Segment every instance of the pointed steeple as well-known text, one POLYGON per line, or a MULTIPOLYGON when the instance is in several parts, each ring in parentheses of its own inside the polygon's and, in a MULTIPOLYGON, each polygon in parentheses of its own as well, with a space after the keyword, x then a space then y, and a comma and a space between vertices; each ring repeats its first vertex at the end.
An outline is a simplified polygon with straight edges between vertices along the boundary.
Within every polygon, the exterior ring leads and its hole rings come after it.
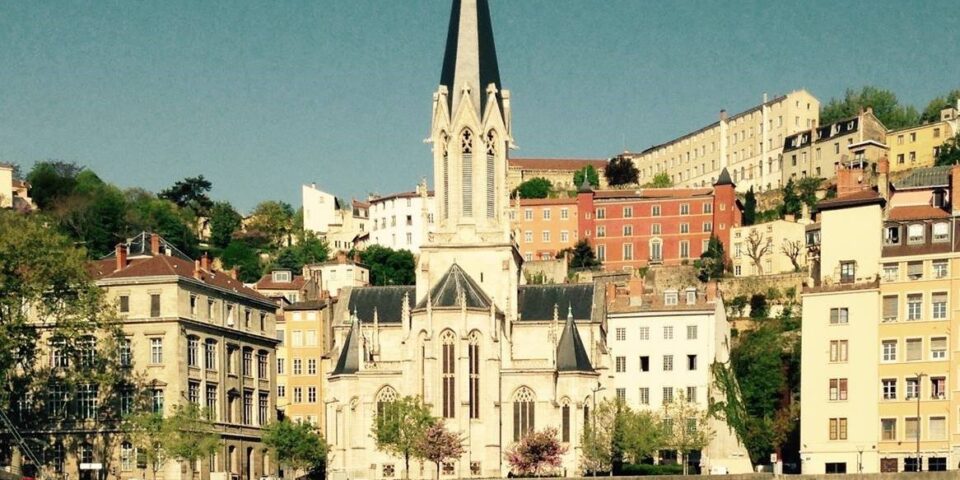
MULTIPOLYGON (((457 111, 464 87, 469 87, 471 100, 478 116, 482 117, 486 107, 487 88, 492 82, 499 91, 501 86, 488 0, 453 0, 451 15, 440 83, 448 88, 449 94, 448 98, 451 115, 457 111)), ((498 91, 497 97, 498 103, 501 97, 498 91)))
POLYGON ((556 367, 558 372, 592 372, 594 371, 574 321, 572 311, 572 305, 568 305, 568 316, 561 336, 557 348, 556 359, 556 367))
POLYGON ((714 186, 723 185, 734 185, 730 175, 726 167, 724 167, 721 172, 714 186))
POLYGON ((360 334, 358 330, 358 319, 354 316, 351 322, 351 327, 345 339, 343 348, 338 359, 335 367, 331 375, 353 374, 359 371, 361 358, 361 341, 360 334))

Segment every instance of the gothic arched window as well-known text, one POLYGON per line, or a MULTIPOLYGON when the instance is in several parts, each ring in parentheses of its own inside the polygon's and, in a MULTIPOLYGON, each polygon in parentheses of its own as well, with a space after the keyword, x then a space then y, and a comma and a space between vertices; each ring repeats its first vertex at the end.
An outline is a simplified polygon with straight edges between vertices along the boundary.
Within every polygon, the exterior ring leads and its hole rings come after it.
POLYGON ((440 133, 440 144, 442 159, 442 192, 443 202, 441 215, 445 218, 449 218, 449 138, 445 131, 440 133))
POLYGON ((535 410, 535 398, 532 391, 526 387, 521 387, 514 396, 513 412, 514 428, 514 441, 518 441, 534 430, 535 410))
POLYGON ((570 432, 571 428, 570 421, 570 404, 569 399, 565 399, 562 404, 561 409, 562 416, 561 421, 561 438, 562 442, 570 442, 570 432))
POLYGON ((495 179, 496 135, 492 129, 487 133, 486 140, 486 208, 487 218, 494 218, 495 198, 495 179))
POLYGON ((464 217, 471 217, 473 212, 473 161, 472 157, 473 149, 473 138, 472 133, 469 129, 465 129, 461 136, 462 170, 462 213, 464 217))
POLYGON ((442 355, 442 397, 443 405, 442 412, 444 418, 455 418, 455 412, 455 334, 451 331, 447 330, 441 335, 442 355))
POLYGON ((470 419, 478 419, 480 411, 479 390, 480 384, 479 380, 480 362, 479 352, 481 336, 479 332, 474 331, 470 336, 469 343, 468 357, 469 369, 469 393, 470 415, 470 419))
POLYGON ((377 414, 376 419, 378 425, 382 425, 382 423, 394 415, 395 403, 399 398, 396 390, 389 386, 384 386, 378 393, 376 399, 376 409, 377 414))

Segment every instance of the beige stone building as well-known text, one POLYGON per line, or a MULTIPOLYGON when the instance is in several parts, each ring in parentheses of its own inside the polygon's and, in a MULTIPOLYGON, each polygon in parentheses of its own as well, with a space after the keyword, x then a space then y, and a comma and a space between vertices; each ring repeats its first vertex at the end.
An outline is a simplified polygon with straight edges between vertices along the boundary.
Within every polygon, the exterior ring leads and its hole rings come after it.
POLYGON ((544 178, 550 181, 554 188, 571 191, 576 190, 579 185, 574 185, 573 179, 575 173, 589 165, 597 170, 601 188, 607 188, 607 181, 604 174, 607 160, 603 159, 570 159, 548 158, 512 158, 508 160, 507 179, 507 191, 513 191, 520 183, 535 178, 544 178))
POLYGON ((322 432, 324 425, 323 390, 326 377, 330 370, 329 352, 332 345, 332 326, 331 320, 335 299, 328 298, 321 300, 311 300, 300 302, 287 306, 277 323, 276 336, 280 342, 277 348, 277 397, 278 407, 286 418, 296 421, 303 421, 316 425, 322 432))
MULTIPOLYGON (((214 454, 192 465, 169 458, 157 474, 157 479, 250 480, 277 474, 277 465, 261 439, 261 427, 276 418, 275 375, 275 303, 247 287, 226 273, 212 269, 205 258, 193 261, 159 236, 144 233, 117 247, 115 252, 90 266, 97 284, 105 290, 108 300, 116 305, 122 324, 118 369, 127 369, 147 391, 124 390, 117 395, 120 413, 133 406, 138 393, 143 393, 152 410, 170 415, 176 405, 191 402, 209 411, 221 443, 214 454)), ((93 479, 98 478, 140 479, 153 474, 138 456, 134 442, 111 424, 100 423, 100 407, 107 389, 91 383, 71 398, 55 389, 48 392, 47 412, 68 410, 76 414, 77 421, 69 428, 49 434, 49 448, 45 452, 44 477, 93 479)), ((65 367, 61 345, 52 342, 41 359, 56 367, 65 367)), ((40 432, 24 432, 31 438, 40 437, 40 432)))
POLYGON ((936 157, 942 144, 947 140, 953 138, 958 132, 958 111, 960 111, 960 105, 942 109, 939 121, 902 129, 887 131, 886 136, 886 143, 890 149, 889 155, 891 172, 896 172, 916 168, 933 166, 936 157))
POLYGON ((672 140, 649 148, 639 153, 625 152, 623 156, 631 158, 639 169, 639 184, 649 183, 658 173, 667 172, 675 186, 698 187, 713 185, 723 168, 727 168, 740 191, 745 191, 751 187, 758 191, 781 187, 784 181, 779 160, 787 137, 818 126, 820 102, 806 90, 799 90, 768 100, 764 94, 763 103, 732 116, 722 110, 718 121, 672 140))
POLYGON ((29 184, 25 181, 14 178, 14 169, 12 166, 0 163, 0 208, 12 208, 21 211, 33 211, 36 207, 28 194, 29 188, 29 184))
POLYGON ((731 238, 732 250, 730 254, 733 265, 733 272, 735 276, 771 275, 795 272, 806 268, 805 222, 801 223, 791 218, 756 225, 735 227, 731 229, 731 238))
POLYGON ((885 127, 873 113, 871 108, 867 108, 856 116, 819 127, 805 130, 785 138, 782 156, 779 160, 784 184, 790 179, 796 181, 808 177, 821 178, 832 180, 836 177, 839 168, 853 162, 865 164, 860 168, 873 172, 880 159, 887 156, 887 152, 885 127))

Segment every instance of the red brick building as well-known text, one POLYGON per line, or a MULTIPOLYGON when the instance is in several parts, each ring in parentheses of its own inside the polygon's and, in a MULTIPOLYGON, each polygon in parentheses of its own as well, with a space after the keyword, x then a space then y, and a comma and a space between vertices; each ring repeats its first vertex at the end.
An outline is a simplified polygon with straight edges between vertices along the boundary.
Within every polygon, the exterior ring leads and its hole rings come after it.
POLYGON ((725 252, 729 253, 730 229, 741 223, 741 211, 729 173, 724 169, 713 187, 697 188, 643 188, 631 190, 606 190, 594 191, 587 186, 578 192, 577 204, 580 234, 589 240, 606 270, 627 270, 652 264, 676 265, 697 259, 707 247, 711 235, 717 236, 724 245, 725 252))

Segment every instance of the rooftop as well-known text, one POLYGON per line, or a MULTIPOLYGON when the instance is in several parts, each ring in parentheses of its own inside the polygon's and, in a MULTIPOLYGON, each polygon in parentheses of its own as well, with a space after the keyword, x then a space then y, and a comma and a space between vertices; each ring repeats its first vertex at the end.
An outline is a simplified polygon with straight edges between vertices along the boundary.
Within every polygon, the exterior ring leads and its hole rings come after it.
POLYGON ((605 168, 608 162, 606 159, 575 159, 553 158, 509 158, 508 163, 509 167, 513 167, 526 169, 555 170, 574 171, 579 170, 589 165, 593 166, 599 171, 605 168))
POLYGON ((922 189, 934 187, 946 187, 950 185, 950 173, 953 166, 936 166, 932 167, 920 168, 915 169, 908 175, 898 182, 893 184, 894 190, 917 189, 922 189))

